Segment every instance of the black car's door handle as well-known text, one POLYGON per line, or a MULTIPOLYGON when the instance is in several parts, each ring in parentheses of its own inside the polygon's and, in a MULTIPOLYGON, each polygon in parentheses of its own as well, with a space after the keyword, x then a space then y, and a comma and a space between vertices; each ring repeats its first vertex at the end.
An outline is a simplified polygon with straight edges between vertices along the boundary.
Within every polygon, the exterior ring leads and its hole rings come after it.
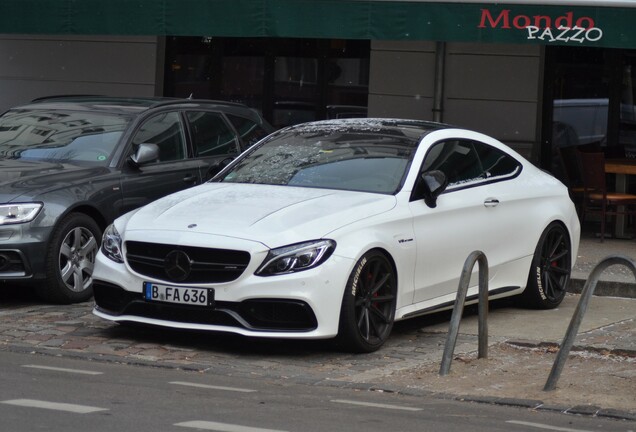
POLYGON ((487 198, 484 202, 484 206, 487 207, 495 207, 499 204, 499 200, 495 198, 487 198))
POLYGON ((197 181, 197 177, 191 174, 187 174, 183 179, 184 182, 187 183, 196 183, 197 181))

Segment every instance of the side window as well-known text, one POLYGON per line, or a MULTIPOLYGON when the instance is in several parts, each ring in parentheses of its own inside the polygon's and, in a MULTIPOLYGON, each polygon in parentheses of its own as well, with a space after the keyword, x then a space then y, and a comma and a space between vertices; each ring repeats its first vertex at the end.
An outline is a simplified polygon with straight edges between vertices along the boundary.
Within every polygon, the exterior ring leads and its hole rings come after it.
POLYGON ((235 128, 238 132, 240 137, 246 148, 254 144, 269 133, 256 123, 249 119, 228 114, 227 116, 230 120, 235 128))
POLYGON ((233 155, 238 153, 237 141, 234 133, 219 113, 205 112, 193 112, 187 112, 187 117, 189 124, 196 156, 202 157, 211 156, 233 155))
POLYGON ((422 172, 437 170, 444 172, 448 179, 449 187, 456 186, 460 186, 467 183, 484 179, 484 175, 478 155, 471 141, 457 140, 439 142, 432 147, 426 156, 422 169, 422 172))
POLYGON ((474 144, 483 168, 485 177, 490 178, 512 176, 516 175, 521 170, 521 164, 515 159, 503 152, 491 146, 476 141, 474 144))
POLYGON ((182 160, 186 157, 185 137, 182 123, 177 112, 167 112, 155 115, 146 121, 136 133, 132 141, 134 149, 140 144, 145 143, 149 143, 156 144, 159 148, 159 162, 182 160))
POLYGON ((431 147, 426 157, 421 171, 441 170, 447 176, 449 183, 448 187, 461 186, 480 181, 515 176, 521 169, 521 165, 517 160, 496 148, 480 142, 465 140, 452 140, 437 143, 431 147))

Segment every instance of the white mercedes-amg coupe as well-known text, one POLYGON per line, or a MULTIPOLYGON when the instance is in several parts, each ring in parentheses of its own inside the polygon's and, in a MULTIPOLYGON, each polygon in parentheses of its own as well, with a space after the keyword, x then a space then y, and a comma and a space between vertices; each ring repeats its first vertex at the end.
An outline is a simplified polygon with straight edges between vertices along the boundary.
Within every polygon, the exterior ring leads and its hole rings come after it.
MULTIPOLYGON (((389 337, 394 321, 453 307, 465 259, 477 250, 487 257, 490 299, 516 295, 521 304, 537 308, 554 308, 563 300, 579 243, 580 225, 566 186, 497 140, 476 132, 424 121, 387 119, 351 119, 300 124, 275 132, 246 151, 208 183, 167 196, 119 218, 105 231, 93 275, 96 316, 118 322, 236 333, 256 337, 283 338, 334 338, 343 349, 364 353, 378 349, 389 337)), ((477 285, 468 290, 468 301, 477 301, 477 285)))

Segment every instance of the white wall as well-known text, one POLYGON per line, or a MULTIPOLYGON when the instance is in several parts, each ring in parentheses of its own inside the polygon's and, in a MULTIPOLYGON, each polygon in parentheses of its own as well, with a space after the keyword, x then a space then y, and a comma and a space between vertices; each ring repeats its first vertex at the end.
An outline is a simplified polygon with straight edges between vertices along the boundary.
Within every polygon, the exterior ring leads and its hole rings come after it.
MULTIPOLYGON (((533 146, 539 141, 537 134, 537 111, 540 89, 540 47, 531 45, 474 44, 470 43, 447 43, 446 48, 442 121, 480 131, 496 137, 529 157, 533 146)), ((435 44, 431 42, 372 41, 369 99, 369 116, 402 117, 432 120, 435 71, 435 44)))
POLYGON ((157 65, 163 63, 163 55, 156 37, 54 36, 0 35, 0 111, 29 101, 38 97, 65 94, 93 94, 119 96, 150 96, 161 93, 161 69, 157 65))

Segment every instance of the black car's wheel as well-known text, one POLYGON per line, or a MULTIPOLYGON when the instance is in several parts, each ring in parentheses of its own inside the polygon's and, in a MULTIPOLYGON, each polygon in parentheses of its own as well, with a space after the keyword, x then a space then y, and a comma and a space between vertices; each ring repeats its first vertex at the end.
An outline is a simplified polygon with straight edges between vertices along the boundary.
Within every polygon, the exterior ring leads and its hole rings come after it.
POLYGON ((557 307, 562 301, 565 295, 570 276, 572 259, 570 239, 567 231, 561 223, 553 222, 543 232, 538 243, 534 254, 526 288, 521 295, 520 300, 524 306, 542 309, 549 309, 557 307))
POLYGON ((357 263, 348 280, 342 302, 337 343, 343 349, 355 352, 373 352, 382 346, 389 336, 393 325, 395 313, 397 288, 397 279, 393 266, 385 254, 376 249, 365 254, 357 263))
POLYGON ((92 274, 101 238, 101 230, 93 219, 84 214, 74 213, 64 218, 55 229, 52 235, 47 256, 47 281, 36 288, 39 295, 45 300, 57 303, 74 303, 88 300, 92 295, 92 274))

